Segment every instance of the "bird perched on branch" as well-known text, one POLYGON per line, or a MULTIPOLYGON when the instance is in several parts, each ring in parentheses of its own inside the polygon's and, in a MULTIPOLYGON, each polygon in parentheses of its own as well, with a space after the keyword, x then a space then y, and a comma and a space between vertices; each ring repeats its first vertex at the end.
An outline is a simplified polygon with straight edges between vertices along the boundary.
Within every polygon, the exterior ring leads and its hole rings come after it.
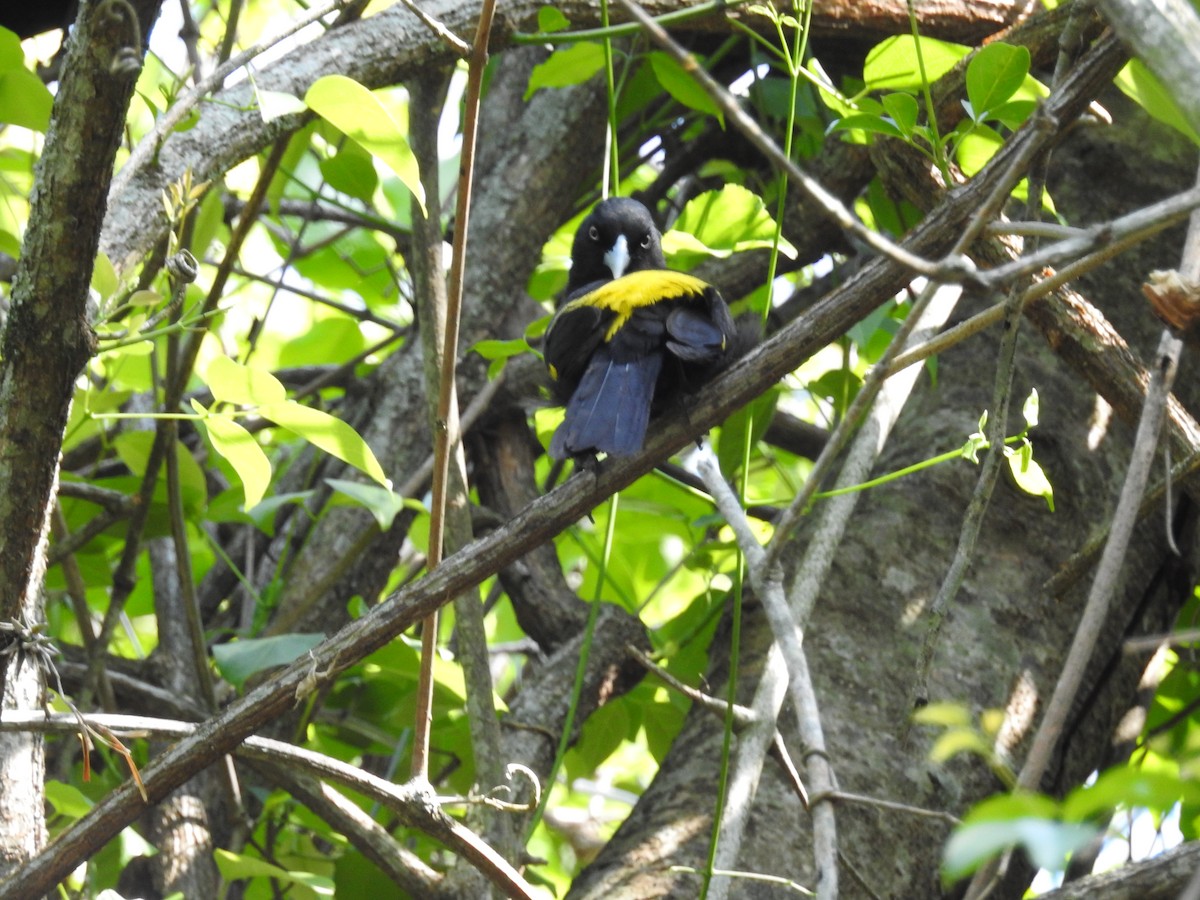
POLYGON ((581 457, 601 452, 617 456, 632 455, 642 448, 650 417, 683 393, 698 388, 740 354, 753 339, 739 331, 726 304, 715 288, 694 276, 666 269, 659 233, 646 206, 629 198, 615 198, 601 201, 582 222, 574 238, 567 291, 546 332, 543 349, 557 399, 566 405, 565 418, 552 439, 549 452, 553 458, 581 457))

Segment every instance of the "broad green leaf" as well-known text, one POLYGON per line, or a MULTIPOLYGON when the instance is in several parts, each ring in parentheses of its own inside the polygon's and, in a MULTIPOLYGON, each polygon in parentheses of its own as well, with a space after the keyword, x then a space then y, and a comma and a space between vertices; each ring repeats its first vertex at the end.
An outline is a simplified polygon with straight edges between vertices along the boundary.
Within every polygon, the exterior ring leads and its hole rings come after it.
POLYGON ((1155 75, 1138 60, 1134 59, 1130 61, 1115 79, 1115 83, 1120 90, 1136 102, 1154 118, 1179 131, 1195 143, 1200 144, 1200 134, 1190 125, 1169 91, 1165 89, 1155 75))
POLYGON ((320 170, 328 184, 334 189, 366 202, 370 202, 378 185, 378 176, 369 155, 365 154, 357 145, 349 143, 333 157, 320 161, 320 170))
POLYGON ((0 27, 0 71, 24 68, 24 55, 21 45, 21 40, 14 32, 6 28, 0 27))
POLYGON ((888 114, 906 138, 910 138, 918 116, 918 105, 915 97, 909 93, 897 92, 883 96, 881 101, 888 114))
POLYGON ((372 513, 381 530, 385 531, 391 527, 396 515, 407 507, 423 512, 426 510, 419 501, 407 499, 389 489, 375 485, 341 479, 327 478, 325 482, 336 491, 351 499, 372 513))
POLYGON ((525 95, 527 101, 538 89, 562 87, 583 83, 604 67, 604 54, 602 45, 592 42, 580 42, 554 51, 549 58, 532 69, 525 95))
POLYGON ((245 639, 213 645, 213 655, 221 675, 231 683, 240 687, 250 677, 265 670, 289 664, 309 651, 324 639, 323 634, 298 634, 292 633, 263 638, 245 639))
POLYGON ((73 819, 80 818, 91 810, 95 805, 93 801, 73 785, 55 780, 47 780, 45 784, 45 798, 52 807, 57 815, 73 819))
MULTIPOLYGON (((719 257, 750 249, 767 248, 771 246, 775 230, 775 223, 760 197, 740 185, 728 184, 719 190, 705 192, 687 202, 673 229, 664 236, 663 243, 665 252, 669 247, 685 250, 696 248, 690 239, 697 240, 707 254, 719 257), (691 236, 677 244, 672 244, 683 234, 691 236)), ((795 256, 795 249, 789 242, 781 241, 780 251, 791 258, 795 256)))
POLYGON ((39 132, 45 132, 48 128, 53 98, 43 82, 33 73, 23 68, 13 68, 0 72, 0 122, 21 126, 39 132))
MULTIPOLYGON (((918 63, 914 40, 911 35, 899 35, 888 38, 869 51, 864 66, 864 79, 869 90, 917 90, 922 86, 921 73, 918 63)), ((926 76, 931 84, 947 72, 963 58, 972 48, 923 36, 920 40, 926 76)))
POLYGON ((670 55, 661 51, 655 51, 649 54, 649 61, 659 84, 677 101, 684 106, 714 117, 724 126, 723 114, 715 102, 688 72, 670 55))
POLYGON ((211 360, 202 376, 217 401, 242 405, 263 405, 286 401, 286 389, 270 372, 241 364, 224 355, 218 355, 211 360))
POLYGON ((194 409, 204 417, 203 421, 214 449, 233 467, 242 483, 245 498, 244 505, 248 511, 262 500, 271 479, 271 464, 253 435, 229 417, 222 415, 213 415, 194 399, 191 402, 194 409))
POLYGON ((1013 96, 1023 83, 1030 67, 1030 53, 1026 47, 996 42, 984 46, 971 58, 966 71, 966 87, 974 118, 981 119, 1013 96))
POLYGON ((390 483, 370 448, 353 428, 330 414, 290 401, 261 405, 259 411, 264 417, 356 468, 390 489, 390 483))
POLYGON ((310 108, 388 166, 416 198, 422 210, 425 211, 425 198, 417 161, 400 126, 380 99, 359 83, 343 75, 328 75, 317 80, 309 89, 304 100, 310 108))

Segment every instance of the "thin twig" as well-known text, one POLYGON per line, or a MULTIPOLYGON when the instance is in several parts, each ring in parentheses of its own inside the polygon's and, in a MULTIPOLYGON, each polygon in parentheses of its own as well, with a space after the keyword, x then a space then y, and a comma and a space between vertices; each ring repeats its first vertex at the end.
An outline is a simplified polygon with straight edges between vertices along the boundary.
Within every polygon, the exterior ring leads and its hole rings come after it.
MULTIPOLYGON (((814 793, 836 790, 836 780, 827 754, 817 701, 802 644, 802 634, 789 609, 782 590, 782 573, 777 564, 765 569, 767 557, 754 535, 734 493, 724 479, 712 451, 705 445, 694 455, 696 468, 714 498, 721 513, 733 531, 745 558, 756 594, 768 614, 776 644, 785 660, 790 681, 787 686, 798 718, 798 726, 814 793)), ((818 897, 833 899, 838 896, 838 858, 835 814, 831 804, 819 804, 811 809, 813 824, 813 850, 817 874, 818 897)))

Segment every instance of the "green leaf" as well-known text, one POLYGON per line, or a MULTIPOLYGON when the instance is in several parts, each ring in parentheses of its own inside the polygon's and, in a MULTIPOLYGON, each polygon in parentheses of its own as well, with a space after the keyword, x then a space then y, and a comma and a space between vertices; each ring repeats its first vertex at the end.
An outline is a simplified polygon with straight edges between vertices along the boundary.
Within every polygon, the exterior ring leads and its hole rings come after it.
POLYGON ((91 287, 99 294, 102 301, 106 300, 114 294, 120 285, 115 269, 106 254, 101 252, 96 255, 90 283, 91 287))
POLYGON ((258 89, 256 84, 253 88, 262 120, 267 123, 284 116, 304 112, 307 107, 304 101, 290 93, 258 89))
POLYGON ((1063 818, 1069 821, 1083 821, 1101 813, 1107 815, 1117 808, 1143 807, 1165 813, 1177 802, 1188 798, 1193 803, 1200 800, 1200 786, 1171 772, 1117 766, 1100 774, 1092 784, 1072 791, 1063 802, 1063 818))
MULTIPOLYGON (((864 66, 864 78, 868 90, 916 90, 922 87, 921 73, 917 62, 916 45, 911 35, 897 35, 889 38, 869 50, 864 66)), ((931 84, 948 71, 970 52, 971 48, 963 45, 922 37, 921 48, 927 78, 931 84)))
POLYGON ((943 874, 949 882, 968 876, 987 861, 1011 847, 1021 845, 1026 851, 1035 866, 1057 872, 1064 868, 1069 855, 1092 839, 1099 832, 1095 827, 1078 824, 1068 824, 1042 818, 1020 818, 1004 821, 986 821, 962 826, 954 831, 946 846, 943 857, 943 874))
POLYGON ((883 96, 881 101, 885 109, 905 138, 910 140, 918 115, 918 104, 916 98, 908 93, 897 92, 883 96))
POLYGON ((45 784, 45 797, 48 803, 53 807, 55 814, 72 819, 79 819, 94 807, 94 802, 73 785, 54 780, 48 779, 45 784))
POLYGON ((470 350, 477 353, 486 360, 507 359, 530 351, 531 347, 523 337, 519 339, 507 340, 486 339, 479 341, 471 346, 470 350))
POLYGON ((315 900, 319 898, 335 896, 334 884, 331 878, 304 871, 290 871, 259 859, 219 848, 213 853, 221 875, 227 881, 258 878, 272 879, 290 887, 285 893, 296 900, 315 900))
POLYGON ((966 89, 973 119, 979 120, 1013 96, 1021 86, 1029 72, 1030 62, 1030 52, 1026 47, 1009 45, 1001 42, 995 42, 985 46, 972 56, 966 71, 966 89))
POLYGON ((213 645, 213 655, 222 677, 240 688, 249 677, 265 670, 289 664, 309 651, 324 639, 323 634, 285 634, 265 638, 245 639, 213 645))
POLYGON ((320 170, 327 183, 336 190, 366 202, 370 203, 377 187, 379 179, 370 157, 357 144, 347 143, 333 158, 320 160, 320 170))
POLYGON ((412 508, 424 513, 425 509, 419 501, 408 499, 389 489, 379 486, 341 479, 327 478, 326 482, 335 490, 367 509, 375 518, 381 530, 385 531, 391 527, 396 515, 405 508, 412 508))
POLYGON ((524 99, 528 100, 538 89, 564 87, 584 83, 604 67, 604 54, 602 45, 592 42, 580 42, 554 51, 548 59, 532 68, 524 99))
POLYGON ((552 33, 567 29, 570 23, 566 16, 555 6, 543 6, 538 10, 537 19, 537 28, 540 33, 552 33))
POLYGON ((905 134, 894 122, 883 116, 867 113, 858 113, 838 120, 831 126, 831 131, 851 131, 862 130, 887 136, 905 139, 905 134))
POLYGON ((261 501, 270 482, 272 472, 270 462, 254 437, 247 430, 227 416, 210 414, 200 403, 193 399, 191 403, 193 408, 204 417, 203 421, 214 450, 229 462, 242 482, 245 509, 249 510, 261 501))
POLYGON ((1200 144, 1200 136, 1191 126, 1170 93, 1162 85, 1155 75, 1138 60, 1133 58, 1115 78, 1115 83, 1120 90, 1136 102, 1154 118, 1179 131, 1195 143, 1200 144))
POLYGON ((913 127, 917 125, 917 98, 909 94, 903 94, 897 93, 883 95, 883 108, 888 110, 889 115, 906 138, 912 138, 913 127))
POLYGON ((1033 496, 1039 496, 1045 499, 1051 512, 1054 512, 1053 488, 1040 465, 1033 459, 1031 451, 1026 454, 1018 453, 1010 454, 1007 458, 1010 470, 1017 485, 1022 491, 1033 496))
POLYGON ((716 118, 724 128, 723 114, 714 100, 680 64, 670 55, 661 51, 655 51, 649 54, 649 61, 656 78, 661 86, 680 104, 716 118))
POLYGON ((315 112, 388 166, 415 197, 424 213, 425 197, 417 161, 400 126, 378 97, 356 81, 341 75, 328 75, 317 80, 305 94, 305 103, 315 112))
POLYGON ((968 727, 972 721, 970 710, 964 704, 945 702, 929 703, 912 714, 914 722, 928 725, 968 727))
POLYGON ((356 468, 386 487, 390 488, 390 483, 370 448, 353 428, 330 414, 290 401, 261 405, 259 411, 264 417, 356 468))
MULTIPOLYGON (((663 238, 664 251, 670 255, 689 252, 722 258, 747 249, 770 248, 774 236, 775 223, 760 197, 738 184, 727 184, 719 190, 705 192, 688 201, 674 226, 663 238)), ((795 247, 781 240, 780 251, 791 258, 795 257, 795 247)), ((687 263, 699 260, 673 260, 682 267, 687 263)))
POLYGON ((270 372, 241 364, 221 354, 210 361, 203 375, 203 380, 212 391, 215 399, 220 402, 244 405, 264 405, 286 401, 286 389, 270 372))
POLYGON ((24 127, 39 132, 44 132, 48 129, 53 98, 43 82, 33 73, 23 68, 13 68, 0 72, 0 122, 24 127))

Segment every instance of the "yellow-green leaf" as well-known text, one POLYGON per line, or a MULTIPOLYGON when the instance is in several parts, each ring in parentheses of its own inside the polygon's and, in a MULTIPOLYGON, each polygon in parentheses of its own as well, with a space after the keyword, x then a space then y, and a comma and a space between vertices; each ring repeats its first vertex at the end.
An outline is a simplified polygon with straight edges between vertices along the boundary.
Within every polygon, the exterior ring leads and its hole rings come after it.
POLYGON ((361 471, 384 486, 390 488, 390 483, 370 448, 356 431, 344 422, 329 414, 291 401, 262 405, 258 411, 266 418, 361 471))
POLYGON ((391 169, 415 197, 424 213, 425 198, 417 161, 400 126, 380 99, 359 83, 343 75, 330 75, 318 79, 309 89, 304 98, 309 108, 362 146, 391 169))
POLYGON ((286 389, 270 372, 244 365, 222 355, 213 358, 203 374, 203 379, 212 391, 215 399, 221 402, 246 405, 259 405, 279 403, 286 401, 286 389))
POLYGON ((198 401, 192 400, 192 408, 205 417, 203 421, 214 449, 229 462, 242 482, 245 499, 245 508, 249 510, 261 501, 269 484, 271 476, 270 462, 253 436, 247 430, 227 416, 210 414, 198 401))

